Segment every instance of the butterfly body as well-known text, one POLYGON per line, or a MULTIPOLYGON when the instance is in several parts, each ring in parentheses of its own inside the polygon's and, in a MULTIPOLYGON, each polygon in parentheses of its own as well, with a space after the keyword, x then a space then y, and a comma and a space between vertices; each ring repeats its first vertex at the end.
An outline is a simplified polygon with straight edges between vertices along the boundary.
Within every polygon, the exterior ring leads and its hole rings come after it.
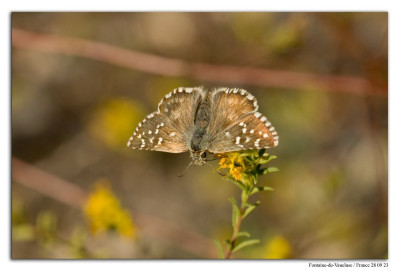
POLYGON ((175 153, 190 151, 192 160, 195 165, 204 165, 206 156, 206 152, 219 153, 249 149, 260 149, 276 146, 279 138, 275 129, 267 119, 261 113, 257 112, 258 105, 254 96, 242 89, 219 88, 209 91, 197 86, 197 88, 178 88, 167 94, 160 102, 157 111, 150 114, 139 124, 129 141, 127 145, 133 149, 161 151, 175 153))

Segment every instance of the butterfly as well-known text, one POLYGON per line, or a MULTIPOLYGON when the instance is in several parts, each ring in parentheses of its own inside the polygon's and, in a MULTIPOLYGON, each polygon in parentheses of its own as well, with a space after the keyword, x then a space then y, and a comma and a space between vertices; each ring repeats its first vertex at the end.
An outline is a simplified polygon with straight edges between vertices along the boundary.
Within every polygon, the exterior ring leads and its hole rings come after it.
POLYGON ((179 153, 190 151, 193 164, 202 166, 206 161, 206 152, 215 153, 221 153, 244 150, 257 149, 263 149, 277 146, 279 139, 278 133, 265 116, 258 112, 258 106, 256 98, 246 90, 235 88, 219 88, 211 90, 207 90, 202 87, 189 88, 185 87, 180 87, 167 94, 158 104, 158 110, 148 115, 138 125, 126 145, 133 149, 159 151, 173 153, 179 153))

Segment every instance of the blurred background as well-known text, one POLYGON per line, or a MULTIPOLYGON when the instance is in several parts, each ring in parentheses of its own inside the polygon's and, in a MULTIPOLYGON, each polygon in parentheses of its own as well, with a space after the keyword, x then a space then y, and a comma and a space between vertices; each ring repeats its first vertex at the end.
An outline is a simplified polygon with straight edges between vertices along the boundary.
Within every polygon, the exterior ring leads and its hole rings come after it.
POLYGON ((256 197, 262 203, 245 221, 242 228, 261 240, 260 244, 244 249, 236 254, 235 258, 292 259, 307 259, 388 258, 388 207, 387 200, 388 178, 388 13, 21 13, 12 14, 12 258, 216 258, 217 252, 212 240, 227 240, 231 234, 231 206, 227 199, 231 196, 240 197, 240 190, 208 167, 191 167, 181 179, 177 177, 190 161, 189 153, 179 154, 131 150, 125 145, 141 119, 156 109, 158 103, 165 94, 179 86, 232 87, 244 88, 257 97, 261 112, 268 117, 280 135, 280 146, 266 151, 277 156, 270 164, 281 170, 261 177, 260 183, 274 188, 274 192, 264 192, 256 197))

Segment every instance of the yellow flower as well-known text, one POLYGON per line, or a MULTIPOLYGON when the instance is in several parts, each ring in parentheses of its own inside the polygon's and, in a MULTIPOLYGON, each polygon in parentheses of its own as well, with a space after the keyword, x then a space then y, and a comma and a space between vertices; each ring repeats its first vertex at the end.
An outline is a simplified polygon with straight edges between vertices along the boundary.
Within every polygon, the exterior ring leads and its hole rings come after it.
POLYGON ((221 169, 222 168, 229 168, 230 164, 230 160, 227 158, 222 158, 219 163, 221 169))
POLYGON ((132 128, 142 119, 144 110, 142 106, 136 101, 123 97, 118 98, 114 98, 106 101, 97 107, 90 116, 87 127, 92 136, 97 139, 106 144, 108 146, 120 150, 121 146, 125 146, 127 138, 132 134, 132 128))
POLYGON ((224 168, 229 168, 229 172, 232 177, 236 180, 239 181, 242 179, 242 175, 245 170, 245 165, 243 157, 242 156, 241 157, 239 152, 229 152, 231 153, 217 154, 216 157, 221 157, 219 164, 220 165, 219 169, 224 168))
POLYGON ((234 179, 238 181, 242 179, 243 168, 241 167, 234 167, 230 169, 230 173, 234 178, 234 179))
POLYGON ((283 259, 287 258, 290 254, 291 249, 290 245, 287 240, 283 237, 279 235, 274 237, 267 243, 267 244, 265 248, 265 252, 264 256, 268 259, 283 259))
POLYGON ((124 237, 134 238, 136 234, 136 228, 133 223, 129 212, 121 207, 119 200, 115 196, 108 185, 104 181, 96 183, 95 190, 90 195, 84 207, 84 212, 90 224, 91 230, 94 234, 101 233, 114 230, 124 237))

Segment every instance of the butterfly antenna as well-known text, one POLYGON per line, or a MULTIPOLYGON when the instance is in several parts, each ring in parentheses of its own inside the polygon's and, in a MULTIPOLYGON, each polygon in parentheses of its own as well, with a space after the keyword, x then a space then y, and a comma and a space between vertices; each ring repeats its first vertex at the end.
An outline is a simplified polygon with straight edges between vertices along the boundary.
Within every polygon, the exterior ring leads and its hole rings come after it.
POLYGON ((179 175, 176 177, 183 177, 186 172, 188 169, 192 164, 192 162, 190 162, 184 171, 179 175))
MULTIPOLYGON (((210 166, 213 170, 214 171, 220 175, 221 176, 225 177, 228 175, 224 173, 219 171, 218 168, 214 168, 211 164, 206 162, 207 165, 210 166)), ((206 160, 208 161, 212 161, 217 159, 213 159, 211 160, 206 160)))
POLYGON ((209 161, 213 161, 221 159, 222 158, 213 158, 215 159, 205 160, 208 162, 209 161))
MULTIPOLYGON (((218 170, 211 165, 211 164, 206 161, 206 164, 211 167, 213 171, 217 171, 218 170)), ((211 161, 213 160, 209 160, 207 161, 211 161)))

